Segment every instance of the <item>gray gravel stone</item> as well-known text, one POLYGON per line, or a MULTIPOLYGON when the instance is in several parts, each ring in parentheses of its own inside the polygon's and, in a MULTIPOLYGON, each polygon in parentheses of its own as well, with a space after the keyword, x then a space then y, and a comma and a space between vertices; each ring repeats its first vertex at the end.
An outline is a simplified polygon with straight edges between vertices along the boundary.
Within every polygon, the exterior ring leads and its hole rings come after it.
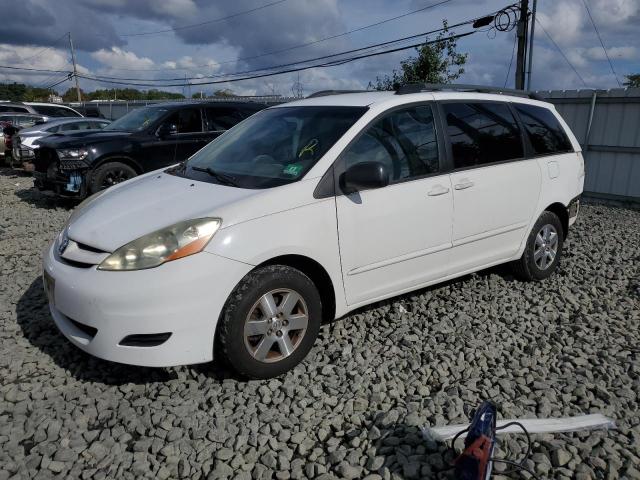
MULTIPOLYGON (((0 478, 135 478, 247 479, 360 478, 379 480, 446 477, 453 455, 445 445, 421 439, 419 426, 464 422, 468 411, 488 397, 497 402, 501 418, 574 415, 599 411, 616 419, 618 430, 533 436, 533 455, 527 464, 541 476, 557 478, 639 478, 640 446, 640 350, 640 211, 586 204, 568 238, 559 271, 543 283, 526 283, 514 280, 507 268, 499 267, 363 308, 323 328, 309 358, 284 377, 266 382, 241 381, 216 364, 154 370, 104 362, 80 352, 59 334, 50 316, 41 283, 41 251, 61 229, 73 204, 49 199, 30 188, 33 180, 0 168, 0 474, 0 478)), ((511 435, 500 445, 495 455, 518 459, 525 451, 523 435, 511 435)))

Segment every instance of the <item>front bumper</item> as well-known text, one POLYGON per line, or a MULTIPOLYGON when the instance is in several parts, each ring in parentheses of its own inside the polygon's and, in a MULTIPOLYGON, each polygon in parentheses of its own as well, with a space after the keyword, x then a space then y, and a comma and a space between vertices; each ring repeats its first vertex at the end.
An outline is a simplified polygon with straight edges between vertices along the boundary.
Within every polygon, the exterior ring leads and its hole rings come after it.
POLYGON ((207 362, 213 360, 213 344, 217 322, 223 306, 234 287, 251 270, 252 266, 209 253, 203 252, 152 269, 128 272, 114 272, 100 271, 94 266, 87 268, 74 267, 58 257, 52 245, 44 253, 45 284, 49 286, 48 292, 52 317, 62 334, 77 347, 99 358, 121 363, 144 366, 161 367, 207 362), (120 345, 124 338, 132 336, 165 334, 172 333, 167 340, 156 346, 136 346, 120 345))

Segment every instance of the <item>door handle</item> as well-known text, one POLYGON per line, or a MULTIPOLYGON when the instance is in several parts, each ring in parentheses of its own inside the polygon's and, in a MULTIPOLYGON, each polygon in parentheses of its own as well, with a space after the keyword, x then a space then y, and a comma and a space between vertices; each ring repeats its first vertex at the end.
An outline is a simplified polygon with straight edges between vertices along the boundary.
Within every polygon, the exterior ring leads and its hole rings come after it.
POLYGON ((430 196, 437 196, 445 194, 449 192, 449 188, 447 188, 441 185, 436 185, 433 189, 428 192, 429 197, 430 196))
POLYGON ((454 188, 457 190, 463 190, 471 187, 474 186, 474 182, 465 179, 460 183, 455 185, 454 188))

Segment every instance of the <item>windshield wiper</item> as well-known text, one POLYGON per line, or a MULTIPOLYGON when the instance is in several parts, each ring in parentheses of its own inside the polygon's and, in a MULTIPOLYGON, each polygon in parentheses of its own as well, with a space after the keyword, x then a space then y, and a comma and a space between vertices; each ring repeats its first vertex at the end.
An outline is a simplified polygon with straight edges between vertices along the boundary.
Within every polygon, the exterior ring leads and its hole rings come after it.
POLYGON ((215 178, 217 180, 222 184, 234 187, 239 187, 239 186, 236 180, 233 176, 220 172, 215 171, 209 167, 202 167, 192 166, 191 169, 195 171, 204 172, 215 178))

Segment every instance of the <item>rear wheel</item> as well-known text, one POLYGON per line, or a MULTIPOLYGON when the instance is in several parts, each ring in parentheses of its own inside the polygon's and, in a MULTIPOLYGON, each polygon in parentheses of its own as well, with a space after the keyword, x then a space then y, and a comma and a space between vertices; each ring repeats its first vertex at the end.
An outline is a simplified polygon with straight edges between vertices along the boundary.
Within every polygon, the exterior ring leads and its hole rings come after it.
POLYGON ((94 171, 90 185, 90 189, 91 193, 95 193, 134 177, 137 175, 136 171, 128 165, 120 162, 109 162, 100 166, 94 171))
POLYGON ((262 379, 278 376, 288 371, 302 361, 312 347, 318 334, 322 316, 322 308, 319 293, 311 280, 299 270, 284 265, 272 265, 257 269, 247 275, 231 294, 221 315, 217 341, 217 353, 236 371, 247 378, 262 379))
POLYGON ((519 277, 525 280, 542 280, 549 277, 557 268, 561 258, 564 235, 562 224, 557 215, 546 210, 539 218, 535 224, 527 240, 526 246, 522 256, 519 260, 513 263, 514 273, 519 277))

